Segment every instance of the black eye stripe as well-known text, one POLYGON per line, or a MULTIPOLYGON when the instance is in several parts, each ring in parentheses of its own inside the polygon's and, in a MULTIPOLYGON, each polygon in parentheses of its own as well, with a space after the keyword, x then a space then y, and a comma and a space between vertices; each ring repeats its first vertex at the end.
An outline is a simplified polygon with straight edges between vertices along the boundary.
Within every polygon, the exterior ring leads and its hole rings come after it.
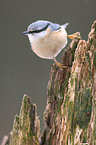
POLYGON ((29 31, 29 33, 37 33, 42 32, 42 31, 47 29, 50 24, 49 22, 44 28, 39 30, 29 31))

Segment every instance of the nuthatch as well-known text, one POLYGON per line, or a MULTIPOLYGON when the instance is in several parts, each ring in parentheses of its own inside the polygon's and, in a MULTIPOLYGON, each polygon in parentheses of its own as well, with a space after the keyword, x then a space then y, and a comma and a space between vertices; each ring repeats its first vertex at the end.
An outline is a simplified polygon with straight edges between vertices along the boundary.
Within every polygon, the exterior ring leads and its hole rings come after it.
POLYGON ((31 46, 32 49, 39 57, 47 59, 54 59, 54 60, 58 66, 62 68, 66 68, 66 66, 63 66, 61 63, 57 62, 55 58, 66 45, 67 43, 67 37, 71 38, 72 40, 74 37, 78 37, 78 32, 71 35, 67 35, 67 33, 65 29, 67 27, 68 23, 67 23, 63 25, 61 25, 47 21, 41 20, 39 20, 29 25, 27 31, 23 32, 23 34, 28 35, 28 36, 31 46))

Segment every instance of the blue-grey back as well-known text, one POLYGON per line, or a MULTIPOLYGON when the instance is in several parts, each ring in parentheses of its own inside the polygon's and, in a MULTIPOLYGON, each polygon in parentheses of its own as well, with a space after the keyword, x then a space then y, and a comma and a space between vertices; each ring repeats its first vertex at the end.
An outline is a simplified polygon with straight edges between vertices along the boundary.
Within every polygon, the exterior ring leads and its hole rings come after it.
POLYGON ((51 28, 51 31, 54 31, 60 28, 60 25, 58 24, 47 21, 43 20, 39 20, 35 22, 34 22, 28 26, 28 31, 33 31, 40 30, 44 29, 47 25, 51 28))

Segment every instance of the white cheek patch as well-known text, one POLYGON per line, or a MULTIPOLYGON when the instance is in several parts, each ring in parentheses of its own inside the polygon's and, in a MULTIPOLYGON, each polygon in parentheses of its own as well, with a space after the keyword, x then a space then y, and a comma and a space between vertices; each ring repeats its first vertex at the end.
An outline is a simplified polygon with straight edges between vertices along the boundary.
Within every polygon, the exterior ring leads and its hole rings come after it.
POLYGON ((39 33, 28 34, 28 37, 31 43, 34 41, 37 41, 39 37, 40 38, 41 38, 45 36, 46 36, 46 31, 43 31, 39 33))
POLYGON ((29 41, 30 43, 31 48, 32 47, 32 43, 34 40, 34 36, 33 38, 32 34, 28 34, 29 41))
POLYGON ((32 42, 34 38, 33 38, 32 34, 28 34, 29 41, 32 42))

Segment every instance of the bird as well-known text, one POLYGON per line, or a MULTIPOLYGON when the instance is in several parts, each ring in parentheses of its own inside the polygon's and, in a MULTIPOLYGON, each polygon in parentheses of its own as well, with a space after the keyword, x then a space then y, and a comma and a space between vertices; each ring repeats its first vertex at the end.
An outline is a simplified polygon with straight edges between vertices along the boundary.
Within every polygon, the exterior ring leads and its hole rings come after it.
POLYGON ((35 22, 31 23, 28 27, 27 31, 24 31, 23 34, 28 36, 30 42, 31 48, 36 55, 42 58, 47 59, 53 59, 57 65, 58 66, 61 68, 65 68, 68 66, 65 66, 62 64, 58 62, 57 63, 56 57, 66 45, 68 42, 67 37, 69 37, 71 39, 75 38, 79 38, 78 33, 80 32, 73 33, 75 34, 68 35, 66 31, 66 27, 70 24, 68 23, 66 23, 62 25, 55 23, 49 22, 51 21, 42 20, 38 20, 35 22))

